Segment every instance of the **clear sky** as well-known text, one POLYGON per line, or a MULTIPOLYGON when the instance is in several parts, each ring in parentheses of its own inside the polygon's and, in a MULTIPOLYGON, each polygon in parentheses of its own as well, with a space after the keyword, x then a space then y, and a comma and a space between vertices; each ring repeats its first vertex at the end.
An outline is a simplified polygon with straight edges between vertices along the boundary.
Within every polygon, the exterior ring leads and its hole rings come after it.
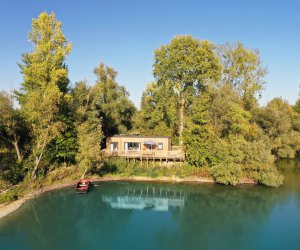
POLYGON ((118 83, 126 87, 129 92, 134 103, 139 106, 141 96, 146 84, 153 80, 152 72, 153 56, 154 49, 169 42, 176 34, 189 34, 201 39, 207 39, 217 44, 228 42, 241 41, 246 47, 259 49, 264 65, 268 66, 269 72, 266 87, 261 100, 261 104, 266 104, 271 98, 280 96, 293 104, 298 97, 300 81, 300 1, 287 0, 283 1, 274 0, 264 1, 253 0, 249 1, 219 0, 181 0, 160 1, 154 0, 121 1, 105 0, 63 0, 0 0, 1 13, 0 18, 0 90, 9 90, 18 87, 23 80, 16 62, 21 62, 21 53, 32 51, 32 45, 28 41, 28 33, 31 28, 31 20, 39 15, 41 11, 55 12, 57 19, 63 23, 63 31, 69 41, 73 42, 73 49, 66 62, 69 68, 69 76, 72 83, 86 78, 91 85, 96 80, 92 70, 102 61, 119 72, 117 79, 118 83))

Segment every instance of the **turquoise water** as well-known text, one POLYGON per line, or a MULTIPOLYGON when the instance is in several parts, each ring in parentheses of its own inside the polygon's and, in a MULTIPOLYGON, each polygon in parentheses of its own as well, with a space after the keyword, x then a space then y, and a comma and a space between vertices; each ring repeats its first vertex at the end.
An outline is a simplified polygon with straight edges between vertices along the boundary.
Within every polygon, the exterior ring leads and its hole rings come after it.
POLYGON ((75 195, 73 188, 69 188, 45 194, 24 204, 21 208, 10 215, 0 220, 0 249, 6 250, 13 249, 182 249, 300 249, 300 162, 294 161, 281 161, 279 165, 284 171, 286 178, 286 184, 282 187, 277 189, 258 186, 251 186, 229 187, 211 184, 191 185, 173 184, 133 183, 122 182, 98 183, 88 195, 75 195))

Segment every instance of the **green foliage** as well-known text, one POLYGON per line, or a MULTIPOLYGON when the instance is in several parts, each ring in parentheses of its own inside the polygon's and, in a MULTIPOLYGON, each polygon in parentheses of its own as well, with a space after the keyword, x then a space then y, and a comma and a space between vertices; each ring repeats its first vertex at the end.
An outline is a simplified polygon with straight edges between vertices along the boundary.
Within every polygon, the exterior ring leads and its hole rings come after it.
POLYGON ((227 43, 220 47, 219 53, 222 60, 223 68, 222 81, 223 83, 232 85, 242 98, 243 102, 243 106, 248 110, 257 104, 256 95, 260 93, 263 88, 264 82, 265 84, 264 78, 267 73, 267 68, 263 66, 260 57, 258 50, 253 50, 245 48, 243 44, 239 42, 231 44, 227 43))
POLYGON ((292 108, 287 102, 280 98, 275 98, 269 102, 266 107, 262 109, 258 116, 258 121, 260 125, 264 130, 266 134, 267 134, 272 138, 274 138, 286 132, 291 131, 292 127, 292 120, 293 110, 292 108))
POLYGON ((140 161, 133 162, 133 161, 129 162, 124 159, 120 158, 107 158, 104 160, 104 164, 99 173, 100 176, 121 176, 125 177, 132 176, 139 176, 155 178, 156 177, 177 177, 181 178, 190 177, 210 177, 209 170, 205 168, 199 168, 185 164, 182 165, 180 164, 173 165, 168 167, 159 165, 159 161, 153 164, 153 162, 149 162, 148 167, 145 161, 142 165, 140 161))
POLYGON ((182 144, 182 135, 185 124, 185 115, 186 109, 190 104, 195 94, 196 94, 205 86, 213 85, 220 79, 222 66, 218 57, 215 51, 215 46, 210 42, 205 40, 201 41, 190 36, 175 36, 169 45, 164 45, 155 51, 155 56, 153 68, 153 74, 157 82, 158 86, 163 86, 167 84, 171 84, 173 90, 178 99, 178 106, 179 120, 178 133, 180 140, 180 144, 182 144))
POLYGON ((139 114, 135 117, 135 126, 139 133, 145 135, 170 136, 177 136, 178 130, 178 101, 172 86, 170 82, 167 82, 164 86, 159 86, 154 82, 149 84, 143 94, 141 102, 141 110, 139 114))
POLYGON ((300 135, 298 131, 290 131, 289 133, 285 133, 278 136, 273 140, 272 151, 277 157, 282 158, 293 158, 295 157, 297 152, 300 148, 300 135))
POLYGON ((187 128, 185 142, 187 149, 187 159, 189 163, 198 166, 206 165, 211 166, 211 173, 217 182, 227 185, 236 185, 241 177, 249 177, 262 184, 272 186, 278 186, 282 184, 283 177, 277 172, 274 163, 274 159, 271 154, 271 141, 264 135, 262 130, 255 124, 251 114, 245 110, 242 103, 232 90, 233 89, 228 85, 220 88, 219 90, 213 89, 211 93, 202 93, 202 99, 195 99, 192 106, 190 118, 190 124, 187 128))
POLYGON ((4 193, 1 193, 0 196, 0 204, 2 203, 6 203, 14 201, 18 199, 20 195, 19 192, 14 189, 8 191, 4 193))
POLYGON ((26 170, 22 163, 14 162, 16 161, 12 162, 7 161, 8 165, 9 163, 9 169, 8 167, 7 171, 3 171, 0 175, 0 178, 4 178, 3 179, 8 181, 12 184, 16 184, 23 180, 24 176, 25 178, 26 170))
POLYGON ((300 114, 300 99, 298 99, 293 107, 293 110, 299 114, 300 114))
POLYGON ((37 19, 33 19, 32 24, 32 30, 29 34, 29 39, 34 45, 33 52, 24 54, 23 57, 23 64, 20 64, 21 72, 23 75, 23 82, 21 85, 21 91, 17 92, 18 100, 21 106, 21 111, 25 118, 31 126, 32 142, 33 147, 32 152, 35 159, 35 166, 32 174, 36 176, 38 168, 46 148, 51 141, 59 135, 64 128, 64 124, 57 119, 66 93, 69 81, 68 78, 68 71, 64 63, 65 57, 71 52, 71 44, 67 42, 61 30, 61 23, 56 20, 54 13, 49 14, 42 12, 37 19))
POLYGON ((77 180, 82 177, 83 172, 82 169, 79 169, 72 165, 68 167, 64 167, 53 169, 55 170, 50 171, 44 179, 42 183, 42 185, 50 185, 56 183, 60 183, 69 180, 77 180))
POLYGON ((222 67, 219 60, 214 51, 214 45, 207 40, 201 41, 189 35, 187 36, 175 36, 170 44, 162 46, 154 52, 155 59, 153 73, 159 84, 163 84, 167 81, 172 81, 176 90, 182 93, 190 86, 194 84, 200 89, 210 81, 216 82, 220 77, 220 71, 222 67))
POLYGON ((300 135, 298 126, 300 120, 299 118, 299 114, 293 110, 293 109, 287 102, 280 98, 275 98, 269 102, 266 107, 262 108, 259 112, 256 118, 259 124, 267 135, 269 136, 272 142, 272 153, 279 158, 294 158, 297 152, 300 148, 300 135))
POLYGON ((19 110, 15 109, 13 106, 13 100, 12 96, 5 92, 0 92, 0 177, 12 184, 16 184, 22 180, 24 176, 25 170, 23 164, 23 159, 25 154, 26 157, 25 151, 28 146, 28 140, 29 140, 27 123, 24 120, 20 114, 19 110))
POLYGON ((69 165, 71 164, 75 164, 76 163, 76 159, 75 158, 78 151, 77 139, 77 133, 75 125, 76 120, 73 116, 73 114, 68 114, 70 115, 65 115, 59 118, 65 124, 65 128, 64 129, 50 144, 48 148, 46 158, 47 156, 47 161, 51 164, 55 163, 60 164, 65 163, 69 165))
POLYGON ((242 43, 226 44, 219 48, 217 55, 213 44, 207 41, 200 41, 189 36, 177 36, 170 43, 156 50, 153 73, 156 81, 148 86, 142 97, 141 110, 135 118, 136 129, 145 134, 166 135, 179 138, 185 144, 187 161, 190 165, 211 167, 213 176, 219 183, 236 185, 240 177, 247 177, 254 178, 257 182, 277 187, 282 181, 282 176, 276 171, 271 153, 275 154, 279 157, 293 157, 298 149, 298 140, 297 129, 300 122, 300 116, 291 110, 289 105, 275 101, 265 109, 258 106, 257 97, 261 92, 265 83, 264 78, 268 71, 262 64, 258 50, 246 49, 242 43))
POLYGON ((99 114, 102 118, 102 126, 103 132, 105 136, 111 136, 115 134, 121 133, 125 133, 132 128, 132 118, 136 110, 136 109, 132 102, 128 98, 129 94, 124 87, 118 85, 115 79, 117 75, 117 73, 113 68, 106 66, 102 63, 93 70, 97 77, 96 85, 93 88, 93 104, 96 110, 98 110, 99 114))
POLYGON ((79 149, 76 158, 79 163, 79 166, 83 168, 87 168, 89 172, 96 168, 101 164, 100 145, 101 141, 103 138, 101 123, 101 120, 95 117, 91 113, 85 120, 77 126, 78 135, 78 139, 79 149))
POLYGON ((76 114, 76 127, 78 142, 78 152, 76 155, 76 159, 78 163, 80 168, 85 169, 89 172, 93 171, 98 168, 102 167, 102 158, 100 150, 101 148, 100 144, 103 138, 102 127, 102 121, 96 108, 93 101, 93 89, 87 86, 86 82, 78 82, 74 88, 72 93, 73 99, 73 107, 76 114))
POLYGON ((250 122, 249 121, 251 117, 251 114, 247 111, 240 105, 236 103, 232 103, 231 107, 230 107, 228 115, 229 119, 230 133, 234 134, 235 135, 243 134, 245 135, 248 131, 250 126, 250 122))
POLYGON ((207 92, 203 92, 201 95, 195 97, 192 105, 191 112, 187 120, 186 129, 184 132, 184 144, 186 147, 186 153, 187 161, 191 164, 197 166, 201 166, 208 165, 215 160, 211 158, 213 158, 212 145, 211 141, 213 140, 213 128, 210 122, 209 105, 210 107, 210 97, 207 92))
POLYGON ((23 164, 23 162, 18 161, 17 157, 16 156, 10 149, 6 149, 0 148, 0 180, 6 181, 12 184, 16 184, 23 180, 24 176, 25 176, 26 170, 23 164))
POLYGON ((12 151, 13 150, 19 162, 21 162, 23 158, 25 149, 27 145, 29 138, 28 131, 29 133, 28 125, 23 118, 18 110, 13 107, 13 97, 7 93, 1 90, 0 95, 0 140, 1 138, 0 146, 4 147, 12 151))
POLYGON ((225 165, 221 164, 220 165, 216 165, 211 168, 211 173, 214 178, 215 178, 216 182, 227 185, 232 185, 234 186, 238 184, 238 182, 242 176, 242 169, 241 165, 237 164, 227 164, 229 165, 223 164, 225 165))
POLYGON ((257 181, 259 181, 259 183, 264 185, 267 186, 274 187, 278 187, 282 185, 283 183, 284 177, 275 169, 271 170, 270 170, 262 172, 259 178, 256 178, 257 181))
MULTIPOLYGON (((258 106, 258 97, 262 91, 267 70, 262 64, 258 50, 246 49, 242 43, 226 44, 217 49, 213 43, 196 39, 191 36, 177 36, 168 44, 162 46, 154 52, 153 74, 155 81, 148 85, 142 96, 140 112, 136 110, 125 88, 116 82, 117 72, 112 68, 101 63, 94 71, 97 78, 95 86, 89 86, 85 81, 76 83, 74 87, 69 86, 68 71, 65 60, 72 47, 62 32, 60 22, 56 20, 54 13, 48 14, 43 11, 32 23, 32 30, 29 34, 29 39, 33 44, 33 52, 22 54, 21 72, 24 78, 20 90, 15 92, 20 108, 16 109, 11 95, 0 91, 0 168, 1 178, 15 184, 26 177, 27 171, 33 169, 34 176, 40 176, 42 181, 53 182, 68 175, 77 176, 85 170, 103 175, 140 176, 156 177, 161 176, 213 176, 217 182, 228 185, 237 185, 240 179, 246 177, 268 186, 278 186, 282 184, 283 178, 274 166, 274 155, 278 158, 294 158, 300 149, 300 100, 293 107, 280 98, 275 98, 264 107, 258 106), (104 159, 101 153, 101 141, 104 147, 104 137, 129 131, 149 135, 172 136, 174 144, 184 144, 186 148, 187 164, 183 166, 176 165, 170 168, 153 165, 148 166, 117 159, 104 159), (60 166, 73 165, 68 170, 60 166)), ((12 190, 0 198, 0 202, 16 199, 21 194, 20 190, 12 190)))
POLYGON ((22 58, 24 63, 19 65, 24 76, 24 80, 22 84, 21 92, 19 92, 19 99, 20 103, 27 102, 27 94, 39 88, 42 92, 45 92, 48 85, 53 83, 53 87, 57 86, 59 92, 65 93, 68 87, 69 82, 68 77, 68 71, 64 63, 65 56, 69 54, 73 44, 68 43, 64 35, 61 30, 61 23, 56 20, 54 13, 49 14, 45 12, 42 12, 37 19, 32 19, 32 30, 29 34, 28 39, 34 44, 34 48, 33 52, 23 54, 22 58))

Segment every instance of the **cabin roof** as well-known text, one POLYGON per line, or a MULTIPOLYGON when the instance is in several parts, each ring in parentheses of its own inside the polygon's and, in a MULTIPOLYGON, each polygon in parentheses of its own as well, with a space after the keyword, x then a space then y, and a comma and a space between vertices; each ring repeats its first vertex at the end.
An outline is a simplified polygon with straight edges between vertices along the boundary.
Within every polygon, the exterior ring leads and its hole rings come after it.
POLYGON ((112 137, 131 138, 170 138, 172 137, 166 136, 149 136, 133 135, 113 135, 115 136, 110 136, 112 137))

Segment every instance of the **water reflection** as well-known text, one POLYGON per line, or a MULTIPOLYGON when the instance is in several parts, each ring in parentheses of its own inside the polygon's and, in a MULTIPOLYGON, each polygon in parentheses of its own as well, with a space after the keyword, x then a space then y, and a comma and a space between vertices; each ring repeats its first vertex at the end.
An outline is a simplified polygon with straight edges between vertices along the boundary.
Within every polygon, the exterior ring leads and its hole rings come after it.
POLYGON ((109 204, 111 208, 118 209, 149 209, 157 211, 168 211, 170 208, 179 207, 183 209, 186 197, 181 190, 172 189, 165 187, 160 187, 150 186, 146 186, 142 186, 137 188, 128 186, 126 190, 120 190, 120 193, 111 194, 107 195, 102 195, 102 201, 109 204))
POLYGON ((298 249, 300 244, 299 232, 300 228, 300 168, 298 163, 285 162, 279 163, 286 176, 286 184, 281 188, 267 188, 260 186, 249 186, 229 187, 211 184, 192 185, 176 184, 160 184, 115 182, 111 183, 99 183, 88 195, 75 195, 73 188, 52 192, 26 203, 23 207, 0 222, 0 249, 89 249, 221 249, 298 249))

